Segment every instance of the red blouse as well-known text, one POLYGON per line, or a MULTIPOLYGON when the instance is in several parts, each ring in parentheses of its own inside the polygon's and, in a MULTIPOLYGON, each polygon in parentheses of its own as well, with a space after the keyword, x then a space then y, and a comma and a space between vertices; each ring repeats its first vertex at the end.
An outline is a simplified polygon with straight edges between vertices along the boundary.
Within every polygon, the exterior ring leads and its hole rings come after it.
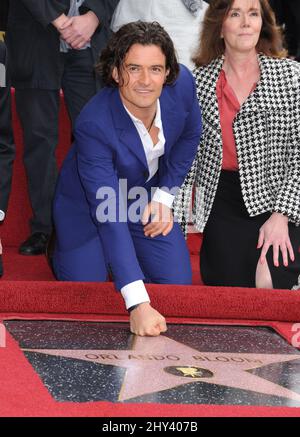
MULTIPOLYGON (((235 140, 233 130, 233 121, 240 109, 240 104, 233 90, 227 80, 224 70, 222 69, 217 83, 216 90, 218 101, 220 116, 221 129, 222 133, 223 151, 223 156, 222 169, 226 170, 237 171, 238 169, 238 161, 235 140)), ((255 89, 256 85, 255 83, 251 92, 255 89)))

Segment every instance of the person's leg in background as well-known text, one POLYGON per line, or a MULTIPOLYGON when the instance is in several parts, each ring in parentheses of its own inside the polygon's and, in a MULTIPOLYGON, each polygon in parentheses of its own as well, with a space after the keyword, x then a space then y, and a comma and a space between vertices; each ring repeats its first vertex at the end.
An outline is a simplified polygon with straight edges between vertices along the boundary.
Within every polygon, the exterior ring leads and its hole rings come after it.
POLYGON ((30 237, 24 242, 20 246, 19 252, 24 255, 36 255, 45 253, 49 236, 52 231, 52 201, 54 193, 57 175, 57 167, 55 155, 55 151, 58 141, 59 90, 25 89, 15 89, 17 110, 21 123, 24 135, 24 161, 28 182, 28 186, 33 215, 30 223, 31 231, 30 237))
POLYGON ((91 49, 88 48, 83 50, 70 50, 66 53, 61 54, 64 60, 64 71, 62 79, 62 87, 64 94, 64 98, 73 128, 77 117, 85 104, 95 95, 97 91, 95 74, 94 69, 94 64, 91 49))
MULTIPOLYGON (((49 237, 52 232, 52 204, 57 176, 57 167, 55 155, 55 151, 58 140, 59 108, 59 90, 25 89, 16 89, 16 102, 24 134, 24 162, 27 174, 30 198, 33 211, 33 217, 31 221, 31 235, 20 247, 20 253, 24 255, 36 255, 45 253, 49 237)), ((96 92, 96 82, 94 70, 94 65, 90 48, 83 50, 72 50, 61 54, 63 65, 63 73, 61 81, 68 113, 73 127, 76 119, 84 105, 96 92)))
MULTIPOLYGON (((4 43, 0 41, 0 64, 2 64, 2 71, 3 77, 1 77, 0 92, 0 223, 4 220, 6 211, 8 206, 8 202, 11 189, 12 174, 14 157, 15 157, 15 148, 12 125, 11 102, 10 83, 4 68, 6 64, 6 49, 4 43)), ((3 276, 3 268, 1 254, 2 256, 2 251, 1 238, 0 240, 0 276, 3 276)))
POLYGON ((0 176, 1 174, 0 183, 0 211, 6 212, 11 189, 12 175, 13 163, 15 155, 15 147, 13 135, 11 115, 11 98, 9 86, 4 88, 0 88, 0 105, 1 109, 0 114, 0 176))

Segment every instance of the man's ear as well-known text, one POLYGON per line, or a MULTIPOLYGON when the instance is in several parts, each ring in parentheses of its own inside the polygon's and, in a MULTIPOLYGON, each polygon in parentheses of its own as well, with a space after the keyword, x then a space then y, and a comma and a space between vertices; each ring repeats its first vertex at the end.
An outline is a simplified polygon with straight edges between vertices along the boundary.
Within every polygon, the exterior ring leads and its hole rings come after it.
POLYGON ((119 83, 119 76, 117 67, 114 67, 112 73, 112 78, 116 81, 114 82, 119 83))
POLYGON ((170 73, 170 69, 168 69, 166 70, 165 79, 165 83, 167 79, 167 77, 168 77, 170 73))

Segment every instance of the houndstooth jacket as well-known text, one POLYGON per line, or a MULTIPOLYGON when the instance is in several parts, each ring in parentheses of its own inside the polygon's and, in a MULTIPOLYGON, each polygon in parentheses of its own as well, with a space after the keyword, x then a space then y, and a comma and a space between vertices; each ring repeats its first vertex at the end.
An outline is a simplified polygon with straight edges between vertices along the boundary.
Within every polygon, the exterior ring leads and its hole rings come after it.
MULTIPOLYGON (((288 216, 290 221, 300 225, 300 64, 287 59, 276 59, 259 54, 258 58, 261 72, 261 77, 254 91, 241 107, 234 121, 233 126, 238 158, 241 189, 245 205, 250 216, 254 216, 270 211, 282 213, 288 216)), ((188 222, 193 222, 197 230, 202 232, 208 220, 215 196, 222 167, 222 141, 218 102, 216 94, 216 86, 224 61, 224 56, 213 61, 208 65, 195 69, 194 74, 197 87, 197 93, 203 116, 203 133, 196 158, 189 173, 174 202, 174 213, 186 234, 188 222), (195 190, 193 210, 191 215, 191 202, 193 186, 195 190)))

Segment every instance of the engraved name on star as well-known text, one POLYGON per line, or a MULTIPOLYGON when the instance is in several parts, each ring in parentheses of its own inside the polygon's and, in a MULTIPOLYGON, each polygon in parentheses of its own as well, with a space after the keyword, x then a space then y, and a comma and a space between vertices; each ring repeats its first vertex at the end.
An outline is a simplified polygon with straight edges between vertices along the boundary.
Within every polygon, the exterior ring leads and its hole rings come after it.
POLYGON ((106 365, 113 365, 127 369, 119 396, 119 401, 123 401, 169 389, 185 384, 193 383, 200 381, 205 383, 246 390, 258 393, 281 397, 300 402, 300 394, 249 372, 256 369, 275 363, 280 363, 300 360, 300 354, 295 355, 287 354, 220 353, 202 352, 162 335, 158 337, 134 337, 133 349, 129 350, 64 350, 42 349, 22 349, 25 351, 86 361, 106 365))

